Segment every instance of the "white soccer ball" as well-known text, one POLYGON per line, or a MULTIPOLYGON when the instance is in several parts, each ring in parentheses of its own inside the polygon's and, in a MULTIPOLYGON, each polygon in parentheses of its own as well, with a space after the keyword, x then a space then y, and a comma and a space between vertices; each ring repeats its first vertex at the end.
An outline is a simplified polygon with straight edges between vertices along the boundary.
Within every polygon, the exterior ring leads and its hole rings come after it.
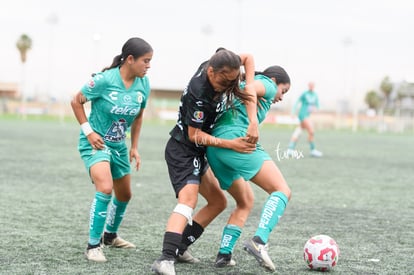
POLYGON ((339 248, 335 240, 330 237, 326 235, 317 235, 310 238, 305 244, 303 253, 306 264, 310 269, 320 271, 328 271, 332 269, 337 263, 339 258, 339 248))

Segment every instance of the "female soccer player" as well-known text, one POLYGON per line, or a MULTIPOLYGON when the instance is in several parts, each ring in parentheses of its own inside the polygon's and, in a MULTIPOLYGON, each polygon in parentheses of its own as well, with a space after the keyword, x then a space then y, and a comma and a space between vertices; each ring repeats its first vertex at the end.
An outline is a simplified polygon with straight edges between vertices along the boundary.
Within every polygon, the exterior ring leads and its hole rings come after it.
MULTIPOLYGON (((253 238, 244 242, 244 249, 254 256, 261 265, 270 271, 274 271, 275 267, 267 252, 269 235, 280 219, 290 198, 291 192, 282 174, 271 158, 258 143, 256 149, 252 154, 243 154, 230 149, 213 147, 207 147, 207 158, 212 169, 218 180, 222 189, 227 191, 236 201, 236 208, 231 214, 223 231, 221 245, 217 256, 215 266, 220 267, 236 264, 231 259, 234 246, 240 235, 243 227, 254 204, 254 197, 249 180, 256 184, 269 194, 268 198, 263 207, 260 221, 255 234, 253 238)), ((256 73, 254 85, 258 98, 257 116, 259 123, 263 121, 272 103, 281 101, 284 94, 290 89, 290 78, 284 69, 278 66, 272 66, 260 73, 256 73)), ((232 139, 244 136, 248 120, 245 106, 241 100, 235 98, 234 108, 227 110, 218 120, 211 135, 221 139, 232 139)))
POLYGON ((150 92, 149 80, 146 76, 153 54, 153 49, 147 42, 140 38, 131 38, 122 46, 122 53, 114 58, 112 64, 96 75, 76 94, 71 103, 72 108, 77 119, 81 126, 81 130, 78 149, 96 190, 90 210, 89 237, 86 253, 86 259, 97 262, 105 262, 106 260, 100 245, 123 248, 134 248, 135 245, 119 237, 117 233, 128 203, 131 198, 131 188, 130 163, 134 159, 136 163, 134 168, 139 169, 141 160, 138 151, 138 143, 143 119, 143 115, 150 92), (131 125, 131 146, 129 153, 125 142, 126 130, 131 125), (91 100, 91 111, 88 119, 85 112, 84 104, 91 100))
POLYGON ((248 86, 244 93, 240 92, 239 85, 240 67, 244 64, 247 85, 253 84, 254 72, 254 61, 252 55, 244 54, 239 56, 228 50, 220 48, 208 61, 203 63, 198 69, 183 92, 179 109, 179 115, 176 126, 170 132, 171 137, 167 143, 165 151, 165 157, 168 167, 169 174, 178 202, 168 220, 163 240, 162 256, 152 264, 152 270, 157 273, 167 275, 175 274, 175 264, 176 259, 189 262, 194 261, 192 256, 185 253, 186 247, 200 237, 206 227, 226 206, 226 199, 205 158, 206 146, 216 146, 226 148, 230 148, 239 152, 251 152, 255 147, 258 137, 256 110, 256 99, 255 92, 248 86), (212 129, 218 117, 229 102, 225 101, 234 97, 239 97, 246 101, 249 110, 248 123, 248 129, 245 136, 230 140, 218 139, 210 135, 212 129), (202 208, 193 216, 193 210, 196 206, 199 192, 207 201, 207 205, 202 208))
POLYGON ((317 95, 314 89, 315 84, 311 81, 308 85, 308 90, 302 93, 294 105, 293 110, 293 114, 296 114, 297 109, 300 104, 300 111, 299 109, 298 117, 300 124, 294 131, 290 140, 289 146, 287 151, 288 155, 295 155, 295 149, 297 141, 303 128, 308 132, 308 139, 310 147, 310 152, 311 156, 316 157, 322 157, 323 154, 315 148, 314 137, 314 130, 311 122, 309 118, 311 113, 315 110, 319 108, 319 100, 317 95))

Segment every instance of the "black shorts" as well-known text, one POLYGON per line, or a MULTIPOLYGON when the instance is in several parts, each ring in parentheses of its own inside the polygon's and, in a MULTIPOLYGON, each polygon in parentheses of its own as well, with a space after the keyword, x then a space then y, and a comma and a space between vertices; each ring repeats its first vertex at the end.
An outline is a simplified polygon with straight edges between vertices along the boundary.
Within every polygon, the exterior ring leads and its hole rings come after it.
POLYGON ((173 138, 170 138, 165 149, 165 158, 168 168, 169 176, 177 198, 180 191, 186 184, 200 184, 202 174, 203 176, 209 167, 205 154, 205 150, 200 150, 200 148, 192 147, 177 141, 173 138))

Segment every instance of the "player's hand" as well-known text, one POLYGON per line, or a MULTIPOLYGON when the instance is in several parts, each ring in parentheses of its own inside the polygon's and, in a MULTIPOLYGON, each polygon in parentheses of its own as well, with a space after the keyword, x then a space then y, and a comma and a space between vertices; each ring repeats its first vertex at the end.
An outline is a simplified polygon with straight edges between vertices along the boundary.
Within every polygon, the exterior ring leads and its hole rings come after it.
POLYGON ((138 171, 140 167, 141 163, 141 159, 139 154, 137 150, 135 149, 131 149, 129 154, 130 154, 129 160, 131 164, 134 159, 135 161, 135 167, 136 171, 138 171))
POLYGON ((97 150, 101 150, 105 148, 105 144, 101 136, 95 132, 91 132, 87 137, 87 138, 93 149, 97 150))
POLYGON ((240 137, 232 140, 232 149, 240 153, 252 153, 256 148, 256 144, 254 143, 249 142, 247 137, 240 137))
POLYGON ((256 121, 258 120, 250 122, 250 123, 247 130, 246 137, 248 142, 254 144, 256 144, 258 141, 259 137, 258 122, 256 121))

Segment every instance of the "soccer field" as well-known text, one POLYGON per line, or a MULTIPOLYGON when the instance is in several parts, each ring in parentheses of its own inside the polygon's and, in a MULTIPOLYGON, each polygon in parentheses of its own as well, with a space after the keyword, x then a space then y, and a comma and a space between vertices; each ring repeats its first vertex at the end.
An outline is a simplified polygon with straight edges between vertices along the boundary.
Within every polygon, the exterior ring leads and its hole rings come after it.
MULTIPOLYGON (((62 122, 33 119, 24 120, 0 118, 0 146, 1 150, 0 183, 0 222, 0 274, 151 274, 150 265, 160 255, 165 224, 176 202, 173 190, 170 184, 164 159, 164 147, 172 124, 144 120, 139 149, 142 160, 141 170, 132 174, 133 196, 119 232, 121 236, 137 245, 136 250, 105 249, 108 263, 90 263, 83 256, 88 236, 89 209, 94 193, 94 187, 90 182, 77 150, 79 126, 74 120, 62 122)), ((332 274, 414 274, 414 134, 384 134, 326 130, 316 131, 316 145, 326 155, 319 159, 310 158, 305 135, 301 137, 298 147, 305 156, 299 159, 283 159, 283 152, 287 147, 292 128, 265 125, 261 130, 260 141, 272 156, 284 175, 292 190, 292 198, 286 209, 285 214, 271 235, 269 253, 276 266, 276 274, 316 274, 306 268, 303 258, 303 246, 311 235, 324 234, 334 237, 340 248, 339 261, 332 274)), ((217 269, 213 265, 219 246, 222 230, 234 205, 230 196, 228 209, 207 227, 204 234, 192 247, 193 254, 202 261, 198 265, 176 264, 177 274, 269 274, 258 266, 257 262, 242 249, 241 244, 244 239, 252 237, 258 222, 262 205, 267 196, 262 190, 255 187, 255 205, 233 254, 237 264, 234 268, 217 269)), ((200 196, 199 205, 203 205, 204 201, 200 196)))

